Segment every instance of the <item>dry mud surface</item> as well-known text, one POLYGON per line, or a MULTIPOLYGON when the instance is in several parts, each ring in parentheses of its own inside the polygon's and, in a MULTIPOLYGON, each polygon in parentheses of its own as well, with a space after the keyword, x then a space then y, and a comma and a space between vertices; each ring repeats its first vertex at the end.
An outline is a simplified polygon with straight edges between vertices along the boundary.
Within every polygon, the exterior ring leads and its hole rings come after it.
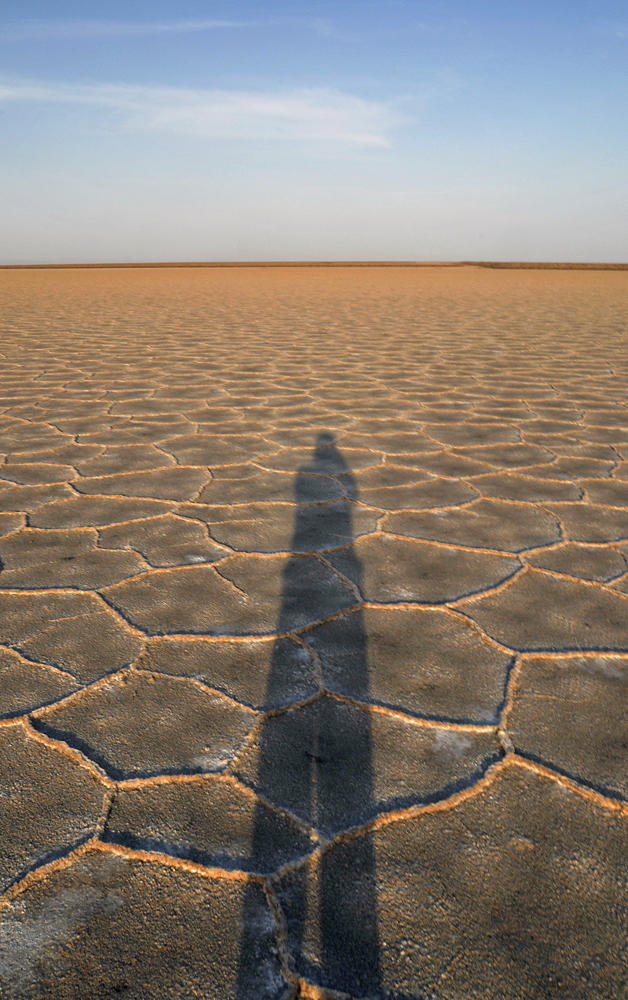
POLYGON ((0 997, 267 1000, 352 997, 373 1000, 519 1000, 628 998, 628 273, 576 271, 316 267, 0 271, 0 752, 0 997))

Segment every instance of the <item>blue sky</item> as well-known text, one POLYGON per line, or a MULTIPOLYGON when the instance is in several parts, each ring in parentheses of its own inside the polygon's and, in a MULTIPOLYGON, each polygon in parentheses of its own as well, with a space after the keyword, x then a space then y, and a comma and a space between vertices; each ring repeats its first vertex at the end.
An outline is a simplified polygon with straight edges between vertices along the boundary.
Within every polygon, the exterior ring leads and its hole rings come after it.
POLYGON ((0 263, 196 260, 628 260, 628 67, 628 9, 623 2, 454 0, 426 3, 415 0, 227 0, 124 0, 4 0, 0 12, 0 263))

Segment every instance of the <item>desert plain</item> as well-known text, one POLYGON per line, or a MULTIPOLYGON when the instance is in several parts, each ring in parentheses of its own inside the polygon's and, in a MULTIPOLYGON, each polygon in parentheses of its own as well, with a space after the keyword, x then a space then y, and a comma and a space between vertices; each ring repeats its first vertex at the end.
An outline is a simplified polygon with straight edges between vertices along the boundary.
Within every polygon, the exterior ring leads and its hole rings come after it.
POLYGON ((469 267, 179 267, 0 269, 0 996, 33 1000, 187 1000, 538 1000, 622 1000, 628 989, 628 270, 469 267))

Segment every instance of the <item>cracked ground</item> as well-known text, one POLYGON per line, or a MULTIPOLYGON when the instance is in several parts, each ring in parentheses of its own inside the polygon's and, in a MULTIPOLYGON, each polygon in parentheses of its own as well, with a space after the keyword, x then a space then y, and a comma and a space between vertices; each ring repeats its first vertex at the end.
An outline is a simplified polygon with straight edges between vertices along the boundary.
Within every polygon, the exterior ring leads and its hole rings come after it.
POLYGON ((608 271, 499 270, 475 267, 220 267, 1 271, 0 436, 0 996, 12 998, 266 1000, 356 998, 372 1000, 516 1000, 628 998, 628 273, 608 271))

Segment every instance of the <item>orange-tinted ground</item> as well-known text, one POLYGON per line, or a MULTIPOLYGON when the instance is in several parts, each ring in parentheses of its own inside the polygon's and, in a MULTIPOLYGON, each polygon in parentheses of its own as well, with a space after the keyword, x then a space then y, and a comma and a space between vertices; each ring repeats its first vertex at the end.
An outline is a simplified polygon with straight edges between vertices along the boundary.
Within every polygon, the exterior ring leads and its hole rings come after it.
POLYGON ((1 271, 0 373, 0 996, 23 998, 200 998, 244 1000, 346 997, 399 1000, 628 997, 628 337, 628 273, 460 268, 313 268, 1 271))

